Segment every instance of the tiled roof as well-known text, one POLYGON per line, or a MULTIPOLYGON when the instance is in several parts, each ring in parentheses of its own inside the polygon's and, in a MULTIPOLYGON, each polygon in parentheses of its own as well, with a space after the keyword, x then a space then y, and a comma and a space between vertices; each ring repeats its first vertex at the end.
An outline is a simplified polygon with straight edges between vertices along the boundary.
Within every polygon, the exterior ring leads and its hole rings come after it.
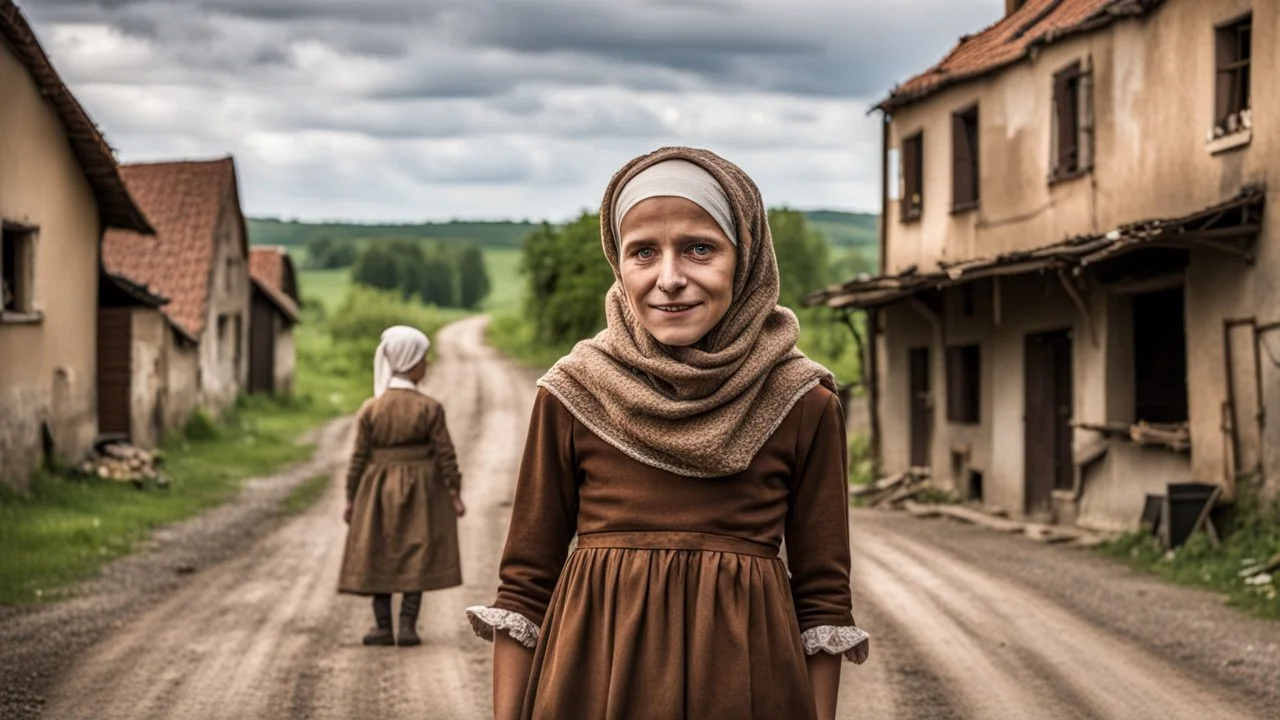
POLYGON ((281 311, 290 320, 296 322, 299 315, 296 281, 292 261, 284 247, 279 246, 259 246, 251 249, 249 267, 249 271, 252 281, 281 311))
POLYGON ((205 328, 218 221, 224 201, 236 202, 234 161, 229 157, 210 161, 188 161, 126 165, 120 168, 127 187, 156 229, 154 237, 125 230, 109 230, 103 239, 103 264, 109 272, 124 276, 171 300, 163 310, 171 321, 192 338, 198 338, 205 328))
POLYGON ((1028 0, 1022 7, 979 33, 962 38, 959 44, 935 66, 896 87, 877 107, 885 112, 910 104, 952 85, 983 76, 1027 57, 1033 50, 1073 35, 1098 29, 1122 18, 1140 15, 1159 4, 1162 0, 1028 0))
POLYGON ((12 0, 0 0, 0 40, 28 70, 40 92, 59 116, 74 154, 94 194, 103 226, 150 232, 151 225, 130 196, 123 182, 112 150, 96 126, 58 75, 27 21, 12 0))

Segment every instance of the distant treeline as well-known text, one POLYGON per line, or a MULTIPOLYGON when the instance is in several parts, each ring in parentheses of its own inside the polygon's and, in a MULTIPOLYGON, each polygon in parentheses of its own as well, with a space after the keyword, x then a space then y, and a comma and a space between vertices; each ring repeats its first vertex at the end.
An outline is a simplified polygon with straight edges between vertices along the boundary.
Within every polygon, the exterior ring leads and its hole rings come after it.
POLYGON ((399 292, 404 301, 415 298, 428 305, 445 308, 477 308, 490 291, 490 281, 481 249, 475 244, 458 245, 407 238, 392 238, 365 244, 356 257, 351 272, 351 279, 355 284, 381 290, 399 292))
MULTIPOLYGON (((439 223, 404 224, 366 224, 310 223, 272 219, 249 218, 247 222, 251 243, 261 245, 305 246, 322 238, 336 246, 373 239, 392 238, 412 238, 476 244, 482 248, 520 248, 525 237, 540 227, 538 223, 507 221, 455 221, 439 223)), ((811 228, 819 230, 834 248, 853 248, 873 253, 878 246, 877 237, 878 216, 873 214, 818 210, 802 212, 811 228)), ((350 265, 355 259, 352 250, 349 261, 337 267, 350 265)))

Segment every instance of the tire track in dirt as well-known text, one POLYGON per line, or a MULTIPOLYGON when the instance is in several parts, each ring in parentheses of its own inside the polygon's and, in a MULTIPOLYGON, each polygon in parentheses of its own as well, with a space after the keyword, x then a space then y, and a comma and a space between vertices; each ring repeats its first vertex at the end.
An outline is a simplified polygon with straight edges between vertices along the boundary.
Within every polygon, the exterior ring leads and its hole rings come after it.
POLYGON ((463 473, 468 514, 460 524, 465 586, 425 595, 419 629, 425 643, 419 648, 365 648, 359 641, 372 622, 368 599, 338 595, 335 590, 346 529, 341 520, 343 468, 334 473, 331 487, 313 509, 263 538, 243 555, 201 573, 195 581, 115 633, 69 668, 53 693, 45 716, 52 718, 298 718, 464 718, 488 716, 490 699, 489 645, 474 638, 462 612, 467 605, 490 600, 496 588, 496 565, 509 518, 509 502, 533 395, 533 376, 509 363, 483 344, 484 318, 474 318, 443 328, 435 339, 439 354, 427 380, 428 390, 444 404, 463 473))
MULTIPOLYGON (((1013 718, 1157 718, 1161 720, 1258 717, 1219 687, 1205 683, 1171 661, 1104 630, 1057 604, 1054 600, 956 556, 937 545, 915 539, 890 523, 873 522, 871 528, 855 524, 855 586, 866 589, 862 599, 870 603, 873 617, 889 619, 894 630, 909 640, 908 648, 873 640, 872 662, 894 662, 900 654, 912 655, 931 674, 922 685, 899 686, 858 700, 846 695, 841 701, 857 703, 857 715, 890 718, 940 717, 1013 718), (932 701, 930 712, 924 714, 913 696, 918 690, 923 697, 938 696, 951 699, 943 707, 932 701)), ((1044 548, 1028 547, 1030 553, 1044 548)))

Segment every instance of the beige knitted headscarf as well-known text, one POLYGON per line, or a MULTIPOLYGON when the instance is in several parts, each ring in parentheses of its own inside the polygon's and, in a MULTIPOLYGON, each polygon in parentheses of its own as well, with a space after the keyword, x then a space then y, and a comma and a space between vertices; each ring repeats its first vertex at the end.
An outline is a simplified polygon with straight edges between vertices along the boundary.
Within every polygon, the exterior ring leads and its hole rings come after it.
POLYGON ((799 324, 791 310, 778 306, 779 276, 765 209, 757 186, 740 168, 709 151, 673 146, 633 159, 614 175, 605 193, 600 212, 601 244, 616 278, 606 297, 606 330, 578 344, 537 383, 558 398, 575 418, 603 440, 639 462, 687 477, 721 477, 745 470, 797 401, 820 382, 835 391, 833 375, 795 349, 799 324), (660 344, 632 314, 621 285, 613 216, 618 193, 636 174, 657 163, 676 158, 693 162, 709 172, 723 188, 732 206, 738 253, 731 304, 723 319, 695 346, 677 347, 660 344))

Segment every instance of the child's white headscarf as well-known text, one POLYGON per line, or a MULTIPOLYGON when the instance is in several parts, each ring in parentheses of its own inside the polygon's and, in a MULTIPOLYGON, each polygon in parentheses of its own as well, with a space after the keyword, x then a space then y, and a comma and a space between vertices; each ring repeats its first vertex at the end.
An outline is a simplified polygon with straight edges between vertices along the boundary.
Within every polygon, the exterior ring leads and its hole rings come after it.
POLYGON ((426 335, 417 329, 405 326, 392 326, 384 331, 381 336, 381 341, 375 353, 374 364, 374 391, 375 397, 381 396, 391 385, 395 377, 409 371, 422 360, 430 346, 430 342, 426 335))

